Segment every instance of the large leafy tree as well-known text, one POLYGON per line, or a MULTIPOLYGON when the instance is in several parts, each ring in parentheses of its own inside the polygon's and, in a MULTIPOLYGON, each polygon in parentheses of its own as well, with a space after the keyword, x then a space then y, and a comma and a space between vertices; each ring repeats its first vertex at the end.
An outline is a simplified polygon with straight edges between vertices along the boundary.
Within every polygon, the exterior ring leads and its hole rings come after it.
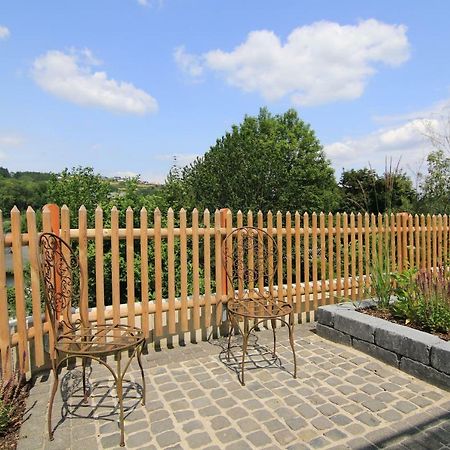
POLYGON ((302 211, 333 210, 338 206, 339 196, 333 169, 326 158, 321 145, 313 130, 299 118, 295 109, 280 115, 272 115, 265 109, 261 109, 257 117, 246 116, 240 125, 235 125, 202 157, 183 169, 180 173, 172 172, 166 183, 166 190, 174 206, 183 205, 187 207, 207 208, 212 209, 226 207, 236 210, 297 210, 302 211))
POLYGON ((343 171, 339 184, 342 192, 342 197, 341 210, 348 212, 367 212, 371 213, 403 211, 411 212, 415 201, 416 195, 410 178, 400 170, 386 170, 384 174, 380 175, 376 173, 373 169, 364 168, 356 170, 354 169, 343 171))
POLYGON ((420 199, 420 211, 435 214, 450 214, 450 157, 446 156, 443 150, 437 149, 429 154, 427 158, 428 170, 420 185, 421 190, 420 199))

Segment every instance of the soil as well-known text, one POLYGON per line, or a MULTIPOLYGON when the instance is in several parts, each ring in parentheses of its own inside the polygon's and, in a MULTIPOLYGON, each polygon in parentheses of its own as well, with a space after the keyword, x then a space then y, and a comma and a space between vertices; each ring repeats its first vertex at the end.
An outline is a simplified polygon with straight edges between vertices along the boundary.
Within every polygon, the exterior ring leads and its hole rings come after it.
POLYGON ((422 331, 432 334, 446 341, 450 341, 450 332, 444 333, 432 332, 421 327, 410 323, 406 324, 404 320, 395 317, 391 314, 389 310, 383 309, 379 309, 375 307, 371 307, 367 308, 360 308, 356 310, 359 312, 387 320, 391 322, 406 326, 422 331))

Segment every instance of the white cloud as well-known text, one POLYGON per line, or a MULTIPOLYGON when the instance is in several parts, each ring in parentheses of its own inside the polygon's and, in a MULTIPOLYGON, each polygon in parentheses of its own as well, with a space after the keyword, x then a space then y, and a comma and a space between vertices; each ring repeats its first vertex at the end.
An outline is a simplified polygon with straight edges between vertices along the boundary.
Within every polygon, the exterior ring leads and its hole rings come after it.
POLYGON ((56 96, 80 105, 101 107, 108 110, 139 115, 156 112, 158 108, 157 101, 149 94, 130 83, 116 80, 109 78, 105 72, 93 71, 92 68, 101 64, 93 55, 89 49, 85 49, 79 52, 73 51, 66 53, 55 50, 49 51, 45 54, 38 57, 33 63, 32 75, 36 83, 44 90, 56 96))
POLYGON ((174 54, 175 61, 182 71, 186 73, 190 76, 194 78, 200 77, 204 73, 204 68, 202 64, 202 58, 196 55, 186 53, 184 46, 180 46, 175 49, 174 54))
POLYGON ((394 161, 401 159, 403 167, 407 168, 417 166, 431 149, 431 145, 425 134, 429 133, 429 127, 434 130, 439 130, 442 125, 441 121, 433 118, 426 119, 413 119, 393 127, 379 129, 368 135, 355 139, 349 138, 323 146, 324 150, 336 169, 347 168, 360 168, 370 166, 379 171, 384 170, 386 160, 392 157, 394 161))
POLYGON ((267 101, 275 101, 288 96, 294 105, 315 105, 340 100, 352 100, 361 96, 370 77, 375 73, 377 63, 383 63, 390 66, 397 66, 405 62, 409 57, 409 46, 405 25, 390 25, 371 19, 360 22, 356 25, 342 25, 332 22, 322 21, 294 29, 284 43, 273 31, 263 30, 250 32, 245 41, 230 52, 218 49, 199 55, 187 54, 182 46, 175 50, 174 57, 181 69, 194 76, 198 76, 206 68, 219 74, 231 85, 239 88, 245 92, 259 92, 267 101))
POLYGON ((165 0, 137 0, 137 3, 142 6, 146 7, 155 5, 156 6, 161 8, 165 0))
POLYGON ((16 148, 23 144, 24 140, 24 138, 18 135, 4 134, 0 134, 0 148, 16 148))
POLYGON ((3 39, 7 39, 10 35, 10 31, 7 27, 3 26, 0 25, 0 40, 3 39))

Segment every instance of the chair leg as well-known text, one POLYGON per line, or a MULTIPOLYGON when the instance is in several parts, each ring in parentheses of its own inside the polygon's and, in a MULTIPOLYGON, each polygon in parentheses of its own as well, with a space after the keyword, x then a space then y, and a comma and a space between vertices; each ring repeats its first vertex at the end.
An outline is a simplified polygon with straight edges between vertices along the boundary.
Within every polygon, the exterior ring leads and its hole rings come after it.
POLYGON ((49 440, 51 441, 54 439, 51 422, 52 420, 52 412, 54 400, 58 387, 59 382, 58 375, 58 367, 56 364, 54 359, 52 359, 52 369, 54 376, 54 381, 49 401, 48 412, 48 428, 49 440))
POLYGON ((248 328, 248 318, 244 317, 244 331, 242 335, 243 339, 242 352, 241 373, 241 386, 245 386, 244 374, 245 362, 245 356, 247 351, 248 339, 249 335, 248 328))
POLYGON ((82 357, 82 373, 83 391, 84 398, 82 402, 87 403, 88 399, 88 396, 86 386, 86 358, 84 357, 82 357))
POLYGON ((276 319, 271 319, 271 323, 273 335, 273 355, 274 359, 276 356, 276 319))
POLYGON ((121 356, 120 352, 117 356, 117 375, 116 388, 119 406, 119 416, 120 438, 120 446, 123 447, 125 446, 124 435, 124 421, 123 398, 123 376, 121 372, 121 356))
POLYGON ((228 321, 229 325, 228 336, 227 357, 228 362, 230 360, 230 356, 231 340, 233 326, 233 322, 232 318, 230 314, 228 314, 228 321))
POLYGON ((293 353, 294 371, 293 378, 297 378, 297 372, 296 355, 294 345, 294 325, 292 320, 290 320, 289 327, 288 326, 289 332, 289 339, 291 347, 293 353))
POLYGON ((137 352, 137 358, 141 373, 142 381, 142 391, 143 389, 142 398, 142 405, 145 405, 146 397, 146 389, 143 366, 141 359, 141 355, 145 342, 140 346, 138 347, 137 352))

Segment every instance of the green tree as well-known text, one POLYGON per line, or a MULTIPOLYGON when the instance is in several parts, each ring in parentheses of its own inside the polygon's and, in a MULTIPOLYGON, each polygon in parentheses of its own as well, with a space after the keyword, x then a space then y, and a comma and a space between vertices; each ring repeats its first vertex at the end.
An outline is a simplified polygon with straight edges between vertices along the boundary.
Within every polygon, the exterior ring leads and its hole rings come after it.
POLYGON ((261 109, 257 117, 246 116, 240 125, 235 125, 202 157, 183 169, 180 174, 172 172, 167 180, 164 191, 169 205, 177 208, 181 206, 188 208, 196 207, 201 210, 206 207, 213 211, 217 208, 227 207, 233 210, 297 210, 301 211, 334 210, 339 204, 339 194, 333 170, 323 151, 322 147, 313 130, 299 118, 295 110, 290 110, 281 115, 272 115, 265 109, 261 109))
POLYGON ((411 211, 415 201, 416 195, 410 178, 400 170, 386 170, 384 174, 380 176, 372 169, 364 168, 358 170, 352 169, 343 172, 339 184, 342 194, 342 198, 341 209, 344 211, 376 213, 399 211, 411 211))
POLYGON ((437 149, 429 154, 427 158, 428 168, 427 172, 420 185, 420 209, 422 213, 439 214, 450 214, 450 157, 446 156, 443 150, 437 149))
POLYGON ((78 210, 81 205, 85 206, 88 212, 92 213, 98 205, 103 206, 107 205, 109 201, 111 190, 110 183, 98 174, 95 174, 93 168, 80 166, 70 169, 64 169, 61 173, 53 175, 48 183, 48 203, 54 202, 60 206, 66 204, 73 213, 78 210))

